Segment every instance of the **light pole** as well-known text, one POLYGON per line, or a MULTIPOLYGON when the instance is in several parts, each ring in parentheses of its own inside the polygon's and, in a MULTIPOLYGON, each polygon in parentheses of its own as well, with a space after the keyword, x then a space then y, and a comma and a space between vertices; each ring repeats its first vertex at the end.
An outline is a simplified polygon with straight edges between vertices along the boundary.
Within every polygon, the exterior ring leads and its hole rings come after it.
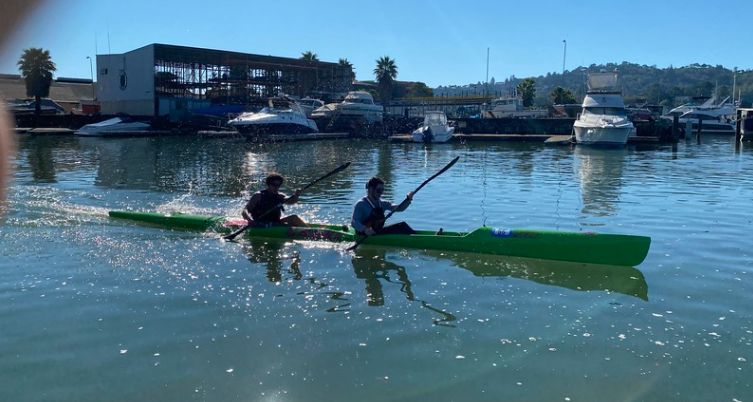
POLYGON ((563 51, 563 60, 562 73, 564 76, 565 71, 566 61, 567 41, 566 40, 562 40, 564 48, 563 51))
POLYGON ((90 73, 92 89, 92 100, 96 99, 95 90, 93 77, 93 73, 92 60, 90 56, 86 56, 86 60, 87 58, 89 60, 90 68, 90 73))
POLYGON ((733 106, 737 106, 735 99, 736 83, 737 67, 734 67, 733 72, 733 83, 732 94, 733 106))

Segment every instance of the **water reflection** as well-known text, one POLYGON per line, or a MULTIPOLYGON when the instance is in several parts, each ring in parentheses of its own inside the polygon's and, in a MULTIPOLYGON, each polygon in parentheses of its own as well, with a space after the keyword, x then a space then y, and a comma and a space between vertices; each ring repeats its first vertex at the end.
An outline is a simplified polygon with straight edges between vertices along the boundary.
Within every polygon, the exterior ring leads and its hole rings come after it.
MULTIPOLYGON (((291 188, 302 186, 343 163, 344 158, 360 158, 360 154, 367 151, 365 147, 350 148, 343 143, 331 141, 313 142, 295 145, 296 152, 289 152, 290 145, 280 144, 252 144, 231 139, 211 140, 197 138, 158 137, 154 138, 125 138, 119 139, 77 138, 83 148, 97 154, 95 184, 106 187, 201 193, 223 195, 236 197, 256 188, 264 177, 271 171, 281 172, 286 178, 286 183, 291 188)), ((335 185, 332 180, 306 190, 308 195, 316 195, 335 185)), ((351 188, 350 175, 347 171, 337 177, 338 189, 351 188)))
POLYGON ((400 284, 400 291, 405 294, 406 300, 415 301, 416 299, 411 287, 411 283, 406 272, 405 268, 386 259, 386 249, 374 248, 358 248, 351 258, 351 260, 355 275, 359 279, 364 280, 366 286, 367 304, 373 306, 380 306, 384 305, 384 294, 382 288, 381 279, 391 284, 396 282, 400 284), (395 280, 389 275, 394 272, 395 280))
POLYGON ((41 136, 23 136, 19 141, 19 158, 26 159, 34 181, 38 182, 53 183, 58 182, 57 175, 60 171, 66 171, 78 168, 81 161, 77 143, 71 137, 41 136))
POLYGON ((622 171, 627 152, 625 148, 617 149, 600 148, 584 146, 576 146, 574 150, 574 168, 580 180, 581 194, 583 202, 582 213, 594 216, 610 216, 615 215, 619 200, 622 183, 622 171))
POLYGON ((475 275, 481 277, 510 277, 527 280, 542 284, 561 287, 579 291, 600 291, 613 292, 648 300, 648 285, 642 273, 637 268, 574 263, 520 258, 514 257, 500 257, 461 253, 451 254, 432 251, 426 251, 427 255, 440 259, 448 259, 452 261, 459 267, 469 270, 475 275))
POLYGON ((298 280, 302 279, 302 274, 300 270, 300 257, 297 252, 286 253, 285 250, 286 243, 277 241, 266 241, 258 239, 251 239, 243 243, 243 251, 249 261, 255 264, 262 264, 266 266, 266 276, 269 281, 275 283, 283 281, 283 272, 290 275, 291 279, 298 280))
POLYGON ((405 267, 388 260, 386 255, 389 249, 377 247, 363 247, 356 250, 351 259, 354 272, 357 278, 364 280, 368 306, 384 306, 384 293, 382 289, 382 281, 392 284, 400 284, 400 292, 404 293, 407 300, 412 302, 416 301, 420 302, 422 307, 437 315, 431 320, 434 325, 454 327, 453 322, 457 320, 456 316, 444 310, 434 307, 427 302, 416 297, 412 289, 412 285, 405 267))

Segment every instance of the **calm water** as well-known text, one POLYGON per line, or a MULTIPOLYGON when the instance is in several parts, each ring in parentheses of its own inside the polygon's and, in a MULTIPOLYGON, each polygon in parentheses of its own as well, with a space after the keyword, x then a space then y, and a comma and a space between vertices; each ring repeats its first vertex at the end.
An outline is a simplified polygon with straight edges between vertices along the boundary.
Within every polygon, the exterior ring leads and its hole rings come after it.
POLYGON ((302 401, 306 400, 477 401, 753 401, 753 255, 750 231, 753 193, 753 148, 736 149, 731 138, 704 138, 704 143, 611 150, 518 143, 475 143, 434 146, 346 140, 264 146, 231 139, 102 139, 21 137, 9 205, 0 232, 0 401, 302 401), (352 204, 363 195, 365 181, 375 173, 388 181, 386 198, 398 200, 457 155, 461 162, 421 190, 408 210, 394 216, 419 228, 470 229, 483 225, 651 235, 653 242, 648 258, 636 268, 601 267, 484 256, 362 247, 356 254, 346 251, 347 244, 238 242, 224 243, 211 234, 167 231, 107 219, 110 208, 236 215, 269 169, 287 175, 287 193, 346 161, 354 161, 348 170, 304 192, 300 203, 287 209, 311 221, 348 223, 352 204))

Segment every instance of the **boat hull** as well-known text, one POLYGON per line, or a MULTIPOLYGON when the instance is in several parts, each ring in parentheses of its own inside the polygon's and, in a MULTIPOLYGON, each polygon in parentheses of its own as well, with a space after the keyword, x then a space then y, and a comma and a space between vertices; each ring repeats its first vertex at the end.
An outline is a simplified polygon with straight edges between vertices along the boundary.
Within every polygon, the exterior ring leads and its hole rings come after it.
MULTIPOLYGON (((374 245, 403 248, 465 252, 606 265, 633 266, 640 264, 645 258, 649 250, 651 238, 643 236, 521 229, 497 229, 482 227, 470 232, 443 232, 440 236, 433 231, 420 231, 412 235, 385 235, 371 236, 362 241, 362 245, 374 245)), ((111 217, 173 229, 208 231, 227 233, 242 226, 244 221, 228 219, 223 217, 180 214, 167 215, 163 214, 125 211, 109 211, 111 217)), ((294 227, 280 226, 264 228, 249 228, 244 234, 249 237, 273 238, 297 240, 315 240, 337 242, 352 242, 362 239, 351 228, 335 225, 311 225, 307 227, 294 227)))
POLYGON ((306 134, 318 132, 315 125, 311 126, 292 123, 275 123, 273 124, 237 124, 233 126, 242 134, 256 136, 290 134, 306 134))
POLYGON ((629 136, 634 127, 597 127, 577 126, 577 125, 573 127, 577 143, 581 144, 596 145, 621 146, 626 144, 629 136))

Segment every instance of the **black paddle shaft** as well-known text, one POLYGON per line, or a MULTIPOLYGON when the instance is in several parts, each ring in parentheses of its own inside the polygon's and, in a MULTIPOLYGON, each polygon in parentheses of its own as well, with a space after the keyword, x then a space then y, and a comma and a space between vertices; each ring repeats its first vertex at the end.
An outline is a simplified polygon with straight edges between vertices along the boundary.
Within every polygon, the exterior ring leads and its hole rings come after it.
MULTIPOLYGON (((412 193, 413 196, 432 180, 443 173, 449 169, 461 158, 457 156, 444 167, 439 171, 427 179, 418 186, 412 193)), ((354 245, 348 248, 349 251, 355 250, 365 239, 369 237, 368 235, 365 235, 357 241, 354 245)), ((385 222, 396 210, 401 208, 404 204, 411 200, 407 197, 397 208, 391 211, 384 219, 385 222)))
MULTIPOLYGON (((302 188, 301 192, 309 188, 319 182, 347 168, 352 162, 347 162, 325 175, 311 182, 302 188)), ((232 240, 239 235, 246 231, 251 225, 249 224, 230 234, 222 237, 225 240, 232 240)), ((284 205, 281 203, 265 212, 260 216, 264 216, 282 207, 284 205)))

